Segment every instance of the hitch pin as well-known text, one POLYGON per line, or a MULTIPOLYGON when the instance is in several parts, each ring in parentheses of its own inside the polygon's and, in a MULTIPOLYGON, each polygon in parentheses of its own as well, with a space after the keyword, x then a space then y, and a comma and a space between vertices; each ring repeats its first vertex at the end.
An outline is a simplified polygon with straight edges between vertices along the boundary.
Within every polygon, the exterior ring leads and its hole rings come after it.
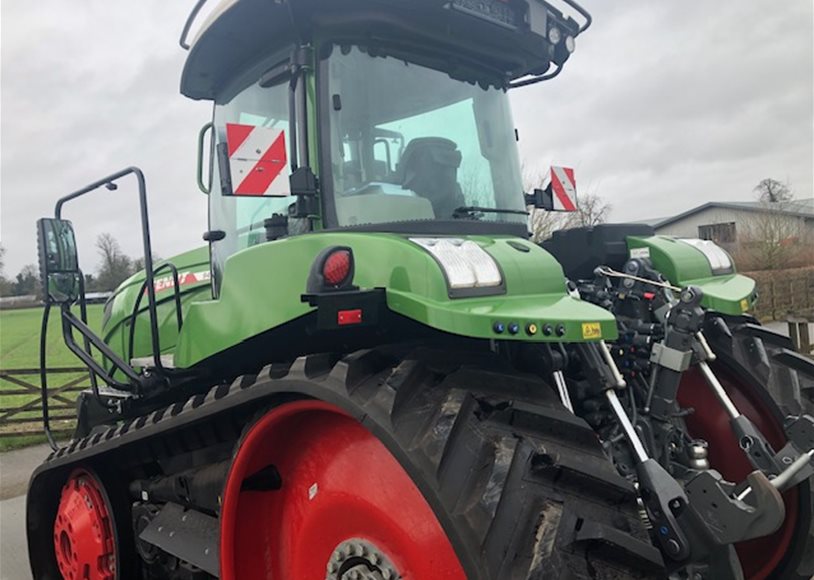
MULTIPOLYGON (((786 491, 786 485, 799 471, 805 467, 814 456, 814 448, 807 452, 803 453, 790 465, 776 477, 770 480, 771 485, 781 492, 786 491)), ((735 498, 741 501, 751 493, 752 487, 747 487, 735 498)))

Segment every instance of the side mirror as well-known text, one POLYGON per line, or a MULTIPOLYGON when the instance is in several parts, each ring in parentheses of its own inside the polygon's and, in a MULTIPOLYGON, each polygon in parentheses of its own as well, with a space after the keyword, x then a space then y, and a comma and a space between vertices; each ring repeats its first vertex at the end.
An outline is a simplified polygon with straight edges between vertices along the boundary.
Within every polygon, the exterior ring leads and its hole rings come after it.
POLYGON ((573 169, 569 168, 552 166, 550 170, 550 181, 546 189, 535 189, 532 194, 525 194, 526 204, 536 208, 554 211, 573 212, 577 211, 576 187, 573 169))
POLYGON ((81 274, 78 264, 78 257, 74 231, 70 221, 51 218, 41 218, 37 223, 40 275, 43 291, 43 300, 51 304, 74 303, 79 297, 81 282, 81 274))

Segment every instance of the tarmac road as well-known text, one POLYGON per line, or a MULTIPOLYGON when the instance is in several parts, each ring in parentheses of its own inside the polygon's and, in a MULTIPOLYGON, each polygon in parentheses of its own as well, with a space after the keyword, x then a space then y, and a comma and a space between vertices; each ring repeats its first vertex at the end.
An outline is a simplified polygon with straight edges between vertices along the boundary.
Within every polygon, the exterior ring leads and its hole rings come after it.
MULTIPOLYGON (((32 580, 28 562, 25 529, 25 494, 30 474, 44 459, 51 450, 48 446, 42 445, 0 454, 0 580, 32 580)), ((784 322, 775 322, 765 325, 773 330, 787 334, 789 329, 784 322)))
POLYGON ((24 524, 25 516, 25 495, 0 501, 0 580, 32 580, 28 559, 24 524))
POLYGON ((46 444, 0 454, 0 580, 32 580, 28 561, 25 528, 25 493, 31 472, 43 461, 51 450, 46 444))

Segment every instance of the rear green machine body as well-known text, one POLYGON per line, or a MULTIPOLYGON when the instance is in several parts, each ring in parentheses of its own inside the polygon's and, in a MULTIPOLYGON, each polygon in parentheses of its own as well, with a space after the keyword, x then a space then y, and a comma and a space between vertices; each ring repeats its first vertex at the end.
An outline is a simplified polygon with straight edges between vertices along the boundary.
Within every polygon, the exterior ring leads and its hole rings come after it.
MULTIPOLYGON (((229 258, 224 269, 223 284, 218 298, 212 299, 210 273, 203 249, 169 259, 180 268, 185 319, 180 334, 174 316, 170 278, 166 276, 158 288, 162 354, 172 354, 174 367, 187 368, 247 341, 266 335, 269 351, 291 356, 291 333, 274 337, 267 333, 297 319, 307 320, 316 328, 316 308, 300 299, 305 290, 311 263, 304 259, 332 246, 352 247, 356 266, 354 283, 364 289, 384 289, 386 310, 436 331, 469 338, 551 342, 574 342, 617 339, 618 333, 613 315, 568 293, 562 267, 548 252, 523 238, 476 236, 467 238, 481 246, 495 260, 504 276, 504 287, 497 295, 451 298, 443 270, 434 258, 406 235, 394 234, 321 232, 277 241, 266 242, 244 249, 229 258), (514 334, 495 331, 495 325, 517 324, 520 330, 514 334), (547 335, 542 330, 550 326, 555 331, 547 335), (530 324, 537 329, 533 334, 527 331, 530 324)), ((704 289, 706 307, 736 316, 750 309, 755 299, 754 281, 733 272, 713 276, 707 259, 701 251, 667 237, 655 236, 629 238, 629 249, 648 248, 655 266, 675 285, 694 285, 704 289)), ((106 341, 126 358, 130 319, 144 276, 138 274, 119 287, 108 305, 103 331, 106 341)), ((145 305, 136 319, 134 356, 144 358, 151 354, 147 320, 149 313, 145 305)), ((373 340, 378 343, 387 338, 375 333, 373 340)), ((293 352, 308 352, 297 344, 293 352)), ((393 336, 388 339, 398 341, 404 337, 393 336)))

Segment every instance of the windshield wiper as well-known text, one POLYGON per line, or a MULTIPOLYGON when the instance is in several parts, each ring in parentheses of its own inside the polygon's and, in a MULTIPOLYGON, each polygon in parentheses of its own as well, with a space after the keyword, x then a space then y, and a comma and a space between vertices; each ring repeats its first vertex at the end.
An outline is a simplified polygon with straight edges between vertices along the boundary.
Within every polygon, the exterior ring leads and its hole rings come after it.
POLYGON ((528 216, 530 214, 527 211, 521 210, 494 208, 475 206, 462 206, 453 210, 452 215, 453 219, 460 219, 464 218, 473 219, 480 219, 479 213, 515 214, 528 216))

